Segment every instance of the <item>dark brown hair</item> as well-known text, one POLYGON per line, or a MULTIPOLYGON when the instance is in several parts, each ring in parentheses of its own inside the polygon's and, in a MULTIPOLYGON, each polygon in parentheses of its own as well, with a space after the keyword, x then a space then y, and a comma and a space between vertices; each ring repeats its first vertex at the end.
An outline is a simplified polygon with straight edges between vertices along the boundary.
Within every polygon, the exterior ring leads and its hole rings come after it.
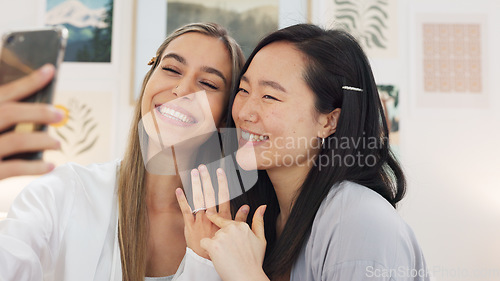
MULTIPOLYGON (((333 186, 343 181, 352 181, 375 191, 395 207, 397 202, 403 198, 406 186, 403 171, 389 148, 387 123, 369 62, 361 47, 351 35, 341 30, 326 30, 314 25, 306 24, 298 24, 272 33, 260 41, 243 68, 242 75, 246 72, 254 57, 262 48, 275 42, 283 41, 292 43, 294 47, 306 56, 307 65, 302 75, 304 80, 314 93, 316 110, 321 113, 328 113, 337 108, 342 108, 338 122, 336 132, 325 139, 325 145, 318 155, 330 160, 331 165, 321 166, 316 156, 316 162, 310 170, 298 193, 289 217, 279 238, 276 238, 276 219, 279 213, 279 205, 271 182, 265 171, 260 171, 257 183, 249 192, 233 201, 236 207, 245 203, 250 205, 253 212, 259 205, 267 204, 265 219, 265 232, 268 245, 263 267, 267 275, 272 279, 290 271, 300 252, 308 236, 318 209, 333 186), (363 156, 373 156, 375 160, 372 166, 344 165, 336 160, 359 154, 363 156), (358 146, 352 143, 346 147, 339 147, 335 145, 340 140, 375 140, 376 145, 368 146, 358 146), (343 85, 359 88, 362 92, 343 89, 343 85), (333 155, 341 156, 333 160, 333 155)), ((230 141, 226 146, 236 150, 237 145, 230 141)), ((234 121, 231 117, 228 121, 228 127, 235 127, 234 121)), ((230 102, 231 108, 237 92, 232 95, 230 102)), ((252 212, 247 220, 250 224, 253 215, 252 212)))

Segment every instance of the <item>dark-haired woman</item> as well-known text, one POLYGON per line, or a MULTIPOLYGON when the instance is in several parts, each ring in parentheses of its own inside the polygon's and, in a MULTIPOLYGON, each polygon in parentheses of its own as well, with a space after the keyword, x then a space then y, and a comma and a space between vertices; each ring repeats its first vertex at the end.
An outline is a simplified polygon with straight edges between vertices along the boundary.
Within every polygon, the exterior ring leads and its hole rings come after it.
POLYGON ((210 220, 221 228, 212 239, 202 239, 201 244, 208 252, 219 274, 223 280, 371 280, 429 280, 422 252, 412 231, 395 210, 396 205, 403 197, 405 190, 405 179, 401 168, 390 151, 387 126, 374 79, 368 60, 356 40, 346 32, 335 30, 325 30, 313 25, 301 24, 280 30, 269 35, 260 42, 244 66, 238 92, 231 98, 232 116, 228 124, 238 128, 237 161, 243 168, 253 161, 259 171, 258 183, 240 201, 251 206, 252 229, 246 223, 230 221, 215 214, 209 214, 210 220))

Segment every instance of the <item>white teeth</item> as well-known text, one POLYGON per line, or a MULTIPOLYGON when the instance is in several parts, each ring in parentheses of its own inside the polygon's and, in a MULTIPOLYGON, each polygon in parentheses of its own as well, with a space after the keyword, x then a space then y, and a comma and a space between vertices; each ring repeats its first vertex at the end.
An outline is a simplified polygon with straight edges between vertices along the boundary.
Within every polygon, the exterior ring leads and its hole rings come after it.
POLYGON ((250 134, 244 131, 241 131, 242 137, 244 140, 249 140, 249 136, 250 134))
POLYGON ((255 142, 266 140, 270 137, 267 136, 261 135, 255 135, 248 132, 242 131, 241 130, 242 137, 243 139, 248 141, 255 142))
POLYGON ((160 106, 159 108, 159 112, 164 116, 168 117, 175 120, 181 121, 185 123, 196 123, 192 119, 182 113, 181 113, 170 108, 168 108, 164 106, 160 106))

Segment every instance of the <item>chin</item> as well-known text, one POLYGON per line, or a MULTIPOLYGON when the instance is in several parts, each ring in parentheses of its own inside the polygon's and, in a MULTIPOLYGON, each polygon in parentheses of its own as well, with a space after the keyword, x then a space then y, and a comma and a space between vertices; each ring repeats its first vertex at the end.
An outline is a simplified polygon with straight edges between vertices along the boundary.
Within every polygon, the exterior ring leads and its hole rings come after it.
POLYGON ((245 171, 256 170, 258 169, 258 164, 255 155, 254 151, 249 149, 239 149, 236 153, 236 160, 239 166, 245 171))

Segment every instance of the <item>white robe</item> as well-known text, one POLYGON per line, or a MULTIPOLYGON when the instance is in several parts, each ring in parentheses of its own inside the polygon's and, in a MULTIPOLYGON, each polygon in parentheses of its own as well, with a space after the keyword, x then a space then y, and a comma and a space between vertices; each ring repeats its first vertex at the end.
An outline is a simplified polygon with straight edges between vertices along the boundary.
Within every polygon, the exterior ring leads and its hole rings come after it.
MULTIPOLYGON (((115 161, 107 163, 90 165, 85 167, 76 164, 66 164, 29 184, 20 194, 13 203, 6 219, 0 221, 0 281, 87 281, 91 280, 100 281, 107 280, 116 281, 122 279, 120 254, 117 235, 118 210, 117 205, 116 183, 119 161, 115 161)), ((220 280, 211 262, 198 256, 188 248, 186 254, 173 280, 220 280)))

